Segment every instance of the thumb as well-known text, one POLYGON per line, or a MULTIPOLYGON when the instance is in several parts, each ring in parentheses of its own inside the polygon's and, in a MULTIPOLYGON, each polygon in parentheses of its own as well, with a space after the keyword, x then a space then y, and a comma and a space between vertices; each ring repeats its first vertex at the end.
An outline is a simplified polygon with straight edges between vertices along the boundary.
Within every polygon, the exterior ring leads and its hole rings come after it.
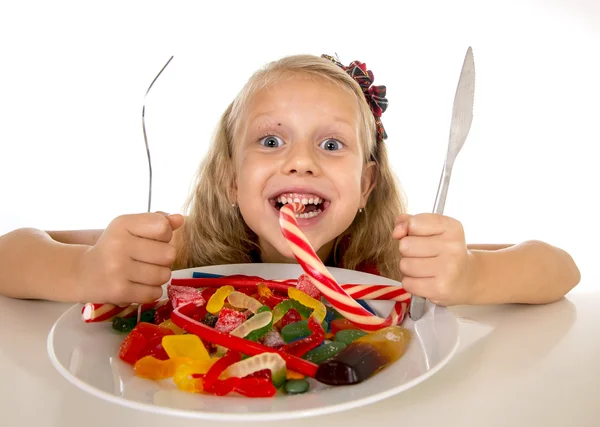
POLYGON ((410 219, 413 215, 405 214, 401 214, 396 218, 395 222, 395 226, 392 234, 392 238, 399 240, 408 235, 408 224, 410 219))
POLYGON ((167 212, 161 211, 156 211, 156 213, 160 214, 166 217, 169 221, 171 227, 173 231, 174 231, 179 228, 183 225, 185 220, 183 216, 179 214, 168 214, 167 212))
POLYGON ((173 231, 177 230, 179 228, 184 224, 185 220, 185 218, 180 214, 171 214, 166 216, 169 221, 173 231))

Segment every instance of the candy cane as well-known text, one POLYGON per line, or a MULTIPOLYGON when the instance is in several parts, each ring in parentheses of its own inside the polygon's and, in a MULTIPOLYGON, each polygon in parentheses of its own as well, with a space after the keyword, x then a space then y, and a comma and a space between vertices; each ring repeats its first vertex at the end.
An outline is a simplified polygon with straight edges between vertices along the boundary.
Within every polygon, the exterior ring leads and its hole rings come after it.
MULTIPOLYGON (((87 303, 82 307, 82 319, 87 323, 109 321, 113 320, 115 316, 126 317, 133 316, 136 312, 139 304, 138 303, 120 306, 111 304, 87 303)), ((142 311, 148 310, 153 308, 157 308, 167 303, 169 299, 164 299, 160 300, 157 300, 150 303, 142 304, 142 311)))
POLYGON ((338 284, 317 255, 306 237, 299 228, 294 213, 304 211, 304 205, 300 203, 285 204, 281 209, 279 220, 281 229, 295 257, 314 285, 336 310, 357 327, 366 331, 374 331, 392 325, 397 325, 402 321, 406 312, 407 302, 396 302, 389 316, 385 319, 379 317, 372 314, 363 307, 338 284))
MULTIPOLYGON (((256 287, 260 283, 266 283, 269 288, 274 288, 287 294, 287 288, 296 286, 297 279, 287 279, 283 281, 266 280, 262 281, 258 280, 247 281, 242 283, 236 280, 228 281, 228 276, 222 276, 217 283, 214 278, 171 278, 171 284, 178 286, 186 286, 198 288, 218 288, 226 284, 233 286, 235 289, 256 287)), ((355 299, 368 300, 380 300, 409 301, 410 295, 402 287, 391 285, 384 285, 380 284, 374 285, 350 284, 340 284, 341 287, 351 296, 355 299)))

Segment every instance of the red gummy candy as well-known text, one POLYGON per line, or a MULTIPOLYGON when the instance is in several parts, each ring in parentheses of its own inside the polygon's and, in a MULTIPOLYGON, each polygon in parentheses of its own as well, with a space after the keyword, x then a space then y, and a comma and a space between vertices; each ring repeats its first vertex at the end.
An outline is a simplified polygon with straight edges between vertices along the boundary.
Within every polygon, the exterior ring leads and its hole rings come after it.
POLYGON ((302 316, 300 314, 296 309, 292 308, 293 309, 288 310, 281 319, 276 325, 280 330, 285 326, 288 324, 298 322, 302 320, 302 316))
POLYGON ((320 299, 321 294, 311 281, 308 275, 304 274, 299 277, 296 285, 297 289, 303 292, 316 299, 320 299))
POLYGON ((154 323, 158 325, 171 318, 170 317, 172 310, 173 312, 173 308, 172 304, 167 303, 157 308, 154 315, 154 323))
POLYGON ((172 335, 175 333, 170 329, 149 323, 143 322, 139 322, 134 328, 125 338, 122 343, 119 350, 119 357, 124 361, 132 365, 143 356, 148 355, 154 355, 158 358, 166 356, 166 353, 162 347, 162 337, 166 335, 172 335))
POLYGON ((199 290, 195 288, 186 286, 179 286, 169 285, 167 289, 169 298, 171 302, 174 309, 182 305, 192 302, 197 306, 201 306, 205 304, 205 300, 199 290))
POLYGON ((222 332, 229 333, 243 323, 246 319, 246 314, 226 307, 223 307, 219 313, 218 319, 215 325, 215 329, 222 332))

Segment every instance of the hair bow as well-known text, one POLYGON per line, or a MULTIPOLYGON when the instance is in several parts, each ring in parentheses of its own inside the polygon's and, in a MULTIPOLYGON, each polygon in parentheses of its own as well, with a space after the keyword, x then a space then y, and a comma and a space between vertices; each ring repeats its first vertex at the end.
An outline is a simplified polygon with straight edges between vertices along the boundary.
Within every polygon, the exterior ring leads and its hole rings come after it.
POLYGON ((375 118, 376 123, 378 140, 382 141, 388 137, 381 121, 381 116, 386 110, 388 105, 388 101, 386 97, 386 86, 383 85, 373 86, 374 78, 372 71, 367 69, 366 64, 359 61, 352 61, 349 66, 344 66, 335 58, 323 53, 322 57, 333 62, 349 74, 360 86, 367 102, 375 118))

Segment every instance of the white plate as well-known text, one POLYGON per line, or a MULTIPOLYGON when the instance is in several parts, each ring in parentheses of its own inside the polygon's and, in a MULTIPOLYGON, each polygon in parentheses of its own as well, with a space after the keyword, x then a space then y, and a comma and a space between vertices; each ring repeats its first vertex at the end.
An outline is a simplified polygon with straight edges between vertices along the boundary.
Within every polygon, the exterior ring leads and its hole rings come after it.
MULTIPOLYGON (((102 399, 128 407, 150 412, 192 418, 218 420, 263 420, 288 419, 337 412, 365 405, 405 391, 428 378, 445 365, 457 350, 459 335, 458 321, 448 310, 428 303, 425 314, 416 324, 407 317, 403 324, 413 335, 406 352, 400 360, 364 382, 356 385, 333 388, 313 381, 309 392, 299 395, 278 395, 272 398, 255 399, 235 396, 220 397, 178 391, 171 379, 158 382, 136 377, 131 366, 121 361, 116 354, 125 335, 114 332, 109 323, 86 324, 81 319, 81 305, 73 306, 57 320, 48 336, 48 351, 53 365, 69 381, 78 387, 102 399)), ((239 264, 190 269, 173 272, 173 278, 192 277, 193 270, 226 275, 238 273, 273 279, 297 278, 303 272, 298 264, 239 264)), ((399 284, 394 281, 377 276, 344 269, 328 268, 339 283, 386 284, 399 284)), ((386 317, 392 307, 389 301, 377 301, 370 304, 379 315, 386 317)))

